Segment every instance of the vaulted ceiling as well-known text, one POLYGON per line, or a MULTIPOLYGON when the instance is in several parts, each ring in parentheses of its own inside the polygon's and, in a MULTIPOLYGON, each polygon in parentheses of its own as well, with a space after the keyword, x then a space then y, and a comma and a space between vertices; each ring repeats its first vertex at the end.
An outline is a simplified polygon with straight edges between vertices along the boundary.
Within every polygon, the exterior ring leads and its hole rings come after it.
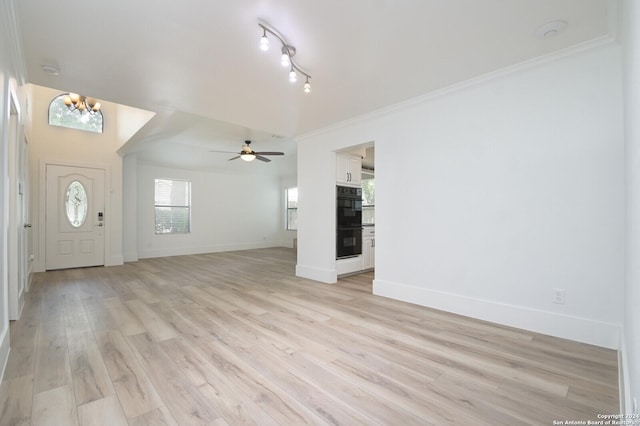
MULTIPOLYGON (((222 146, 238 150, 244 138, 255 138, 261 150, 290 149, 295 136, 488 73, 581 44, 617 37, 618 2, 614 0, 307 0, 133 0, 85 1, 19 0, 18 7, 29 82, 160 113, 163 117, 152 131, 156 142, 188 144, 191 137, 199 140, 190 147, 201 153, 222 146), (288 81, 287 72, 279 63, 279 46, 272 36, 270 51, 262 52, 257 45, 262 33, 257 22, 268 23, 298 50, 294 59, 299 67, 312 76, 312 93, 303 93, 303 80, 293 84, 288 81), (566 30, 552 37, 535 37, 536 28, 556 19, 568 22, 566 30), (60 75, 51 75, 41 69, 44 63, 58 66, 60 75), (185 128, 175 131, 176 121, 185 128), (191 119, 194 127, 184 126, 191 119)), ((154 151, 151 142, 144 149, 154 151)))

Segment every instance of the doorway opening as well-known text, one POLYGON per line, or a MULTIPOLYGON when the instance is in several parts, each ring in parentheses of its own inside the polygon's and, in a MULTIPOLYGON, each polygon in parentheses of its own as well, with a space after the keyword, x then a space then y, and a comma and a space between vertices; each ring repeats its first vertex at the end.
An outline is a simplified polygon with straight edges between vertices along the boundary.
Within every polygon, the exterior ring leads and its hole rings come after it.
POLYGON ((338 274, 339 284, 355 290, 373 293, 373 283, 375 272, 375 260, 376 244, 375 233, 376 217, 375 213, 376 203, 375 158, 375 146, 373 142, 362 145, 356 146, 340 151, 337 156, 338 161, 337 172, 338 186, 345 175, 349 178, 347 185, 359 187, 361 195, 361 240, 358 245, 362 248, 359 256, 336 260, 336 270, 338 274), (358 156, 357 166, 358 170, 353 170, 354 161, 350 159, 351 154, 358 156), (345 157, 348 161, 344 167, 345 157), (359 175, 354 178, 355 173, 359 175))

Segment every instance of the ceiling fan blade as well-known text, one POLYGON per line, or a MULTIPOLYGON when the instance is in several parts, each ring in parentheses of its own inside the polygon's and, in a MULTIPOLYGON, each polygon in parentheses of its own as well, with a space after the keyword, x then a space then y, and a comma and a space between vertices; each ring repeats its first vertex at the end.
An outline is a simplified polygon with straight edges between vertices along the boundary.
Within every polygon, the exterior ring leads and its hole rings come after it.
POLYGON ((284 155, 284 153, 282 152, 255 152, 256 155, 284 155))
POLYGON ((228 161, 234 160, 240 158, 240 155, 236 156, 232 158, 228 159, 228 161))
POLYGON ((265 157, 262 157, 262 156, 258 154, 260 153, 255 153, 256 155, 256 159, 257 159, 264 162, 270 162, 271 160, 265 157))
POLYGON ((207 152, 219 153, 236 154, 238 153, 234 151, 221 151, 215 150, 211 150, 207 152))

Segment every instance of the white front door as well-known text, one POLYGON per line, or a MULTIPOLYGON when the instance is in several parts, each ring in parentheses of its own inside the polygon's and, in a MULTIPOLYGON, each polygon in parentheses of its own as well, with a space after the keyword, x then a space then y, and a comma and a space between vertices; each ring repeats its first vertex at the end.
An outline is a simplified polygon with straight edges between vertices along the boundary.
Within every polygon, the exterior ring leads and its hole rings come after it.
POLYGON ((104 265, 104 244, 105 218, 104 214, 105 196, 105 171, 101 169, 67 166, 48 164, 46 170, 46 244, 45 265, 47 270, 104 265))

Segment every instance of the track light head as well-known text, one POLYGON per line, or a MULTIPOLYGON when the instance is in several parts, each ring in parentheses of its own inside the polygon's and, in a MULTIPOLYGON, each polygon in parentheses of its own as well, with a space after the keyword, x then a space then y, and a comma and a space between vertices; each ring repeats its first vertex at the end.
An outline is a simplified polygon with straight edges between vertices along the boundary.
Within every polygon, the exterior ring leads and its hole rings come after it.
POLYGON ((281 65, 284 67, 289 67, 291 66, 291 62, 289 53, 286 46, 283 46, 282 48, 281 65))
POLYGON ((260 39, 259 46, 260 44, 260 49, 263 51, 267 51, 269 48, 269 40, 266 35, 266 29, 263 28, 263 35, 260 39))

